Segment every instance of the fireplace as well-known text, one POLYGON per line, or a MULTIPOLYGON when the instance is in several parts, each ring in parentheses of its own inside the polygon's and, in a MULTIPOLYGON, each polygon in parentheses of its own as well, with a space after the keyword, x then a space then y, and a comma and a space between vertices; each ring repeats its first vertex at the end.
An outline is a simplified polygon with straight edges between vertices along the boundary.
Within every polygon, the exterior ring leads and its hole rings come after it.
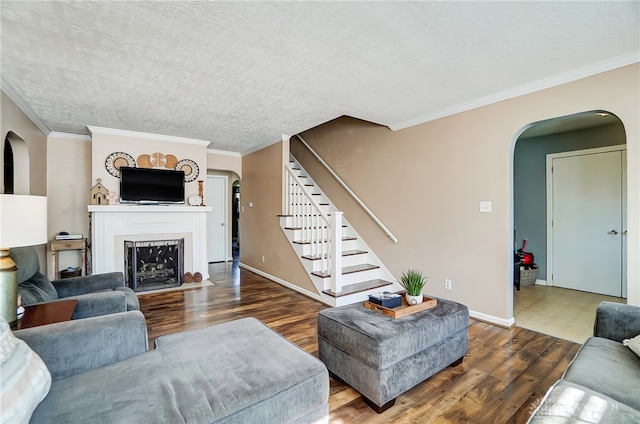
POLYGON ((92 273, 120 272, 125 273, 124 265, 126 254, 124 241, 144 241, 171 240, 184 238, 183 263, 183 272, 200 272, 205 280, 209 277, 206 251, 207 215, 211 211, 211 207, 175 205, 161 206, 137 205, 91 205, 87 208, 91 213, 91 257, 92 273))
POLYGON ((181 286, 184 267, 184 238, 179 239, 139 241, 124 240, 125 257, 124 259, 125 279, 127 285, 137 292, 156 289, 181 286))

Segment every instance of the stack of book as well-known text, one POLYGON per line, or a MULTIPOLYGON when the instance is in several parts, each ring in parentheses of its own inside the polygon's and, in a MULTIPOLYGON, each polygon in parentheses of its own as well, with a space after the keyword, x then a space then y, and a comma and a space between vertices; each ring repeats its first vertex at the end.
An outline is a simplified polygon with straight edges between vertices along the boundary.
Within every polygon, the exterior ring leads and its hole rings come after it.
POLYGON ((57 235, 56 236, 56 240, 73 240, 82 239, 85 237, 81 234, 59 234, 57 235))

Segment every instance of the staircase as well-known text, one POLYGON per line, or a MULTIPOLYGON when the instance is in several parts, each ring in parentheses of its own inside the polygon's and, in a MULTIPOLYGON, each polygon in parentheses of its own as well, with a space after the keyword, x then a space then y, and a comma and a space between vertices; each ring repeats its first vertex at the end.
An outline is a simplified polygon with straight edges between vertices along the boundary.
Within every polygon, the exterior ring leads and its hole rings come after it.
POLYGON ((367 300, 369 294, 385 291, 397 291, 401 289, 393 277, 347 221, 294 158, 290 155, 290 161, 285 166, 285 197, 284 214, 279 215, 281 227, 321 296, 323 302, 332 306, 340 306, 367 300))

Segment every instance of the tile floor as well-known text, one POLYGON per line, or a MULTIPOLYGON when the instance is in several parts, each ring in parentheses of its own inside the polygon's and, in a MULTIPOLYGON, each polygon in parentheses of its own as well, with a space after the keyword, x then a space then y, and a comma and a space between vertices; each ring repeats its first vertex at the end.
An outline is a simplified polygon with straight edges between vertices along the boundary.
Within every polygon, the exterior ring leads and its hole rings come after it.
POLYGON ((520 291, 514 290, 514 314, 517 326, 582 344, 592 335, 596 308, 602 300, 620 303, 626 303, 626 299, 567 289, 540 285, 533 286, 522 286, 520 291))

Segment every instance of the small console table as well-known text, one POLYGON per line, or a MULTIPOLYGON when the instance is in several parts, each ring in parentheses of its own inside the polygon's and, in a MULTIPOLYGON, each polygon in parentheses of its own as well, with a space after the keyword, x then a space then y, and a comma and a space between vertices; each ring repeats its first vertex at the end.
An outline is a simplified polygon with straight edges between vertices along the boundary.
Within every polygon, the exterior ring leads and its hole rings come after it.
POLYGON ((81 268, 82 272, 81 275, 86 275, 86 237, 81 239, 69 240, 55 240, 51 242, 51 260, 49 270, 49 280, 55 280, 60 279, 58 254, 60 251, 73 250, 80 250, 82 255, 82 261, 81 268))

